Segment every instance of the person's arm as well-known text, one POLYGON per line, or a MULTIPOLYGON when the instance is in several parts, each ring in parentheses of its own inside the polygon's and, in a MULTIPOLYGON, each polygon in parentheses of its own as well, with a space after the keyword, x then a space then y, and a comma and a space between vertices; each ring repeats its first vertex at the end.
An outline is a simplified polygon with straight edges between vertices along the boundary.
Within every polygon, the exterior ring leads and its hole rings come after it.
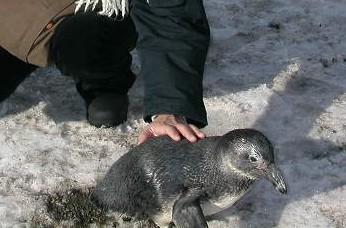
POLYGON ((201 128, 207 125, 207 121, 206 112, 203 101, 203 89, 202 85, 204 66, 209 45, 209 27, 205 14, 202 0, 150 0, 149 4, 145 1, 135 0, 131 2, 131 16, 135 23, 139 37, 137 47, 141 61, 141 76, 144 81, 144 120, 150 124, 141 132, 138 141, 141 142, 154 135, 150 130, 159 135, 165 134, 174 139, 180 139, 181 135, 191 141, 206 136, 197 128, 201 128), (151 123, 151 117, 155 115, 160 115, 151 123), (180 117, 184 117, 182 122, 180 117))

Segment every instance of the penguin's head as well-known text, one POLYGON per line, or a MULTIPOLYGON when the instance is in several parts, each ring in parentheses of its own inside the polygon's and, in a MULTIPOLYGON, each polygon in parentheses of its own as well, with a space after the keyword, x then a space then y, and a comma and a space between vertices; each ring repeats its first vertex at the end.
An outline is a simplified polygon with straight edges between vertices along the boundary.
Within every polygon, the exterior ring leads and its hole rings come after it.
POLYGON ((274 162, 274 152, 272 144, 266 136, 257 130, 251 129, 237 129, 232 131, 231 131, 221 137, 218 147, 222 155, 222 164, 225 169, 253 180, 261 178, 265 178, 272 182, 278 191, 283 194, 287 193, 287 187, 280 170, 276 166, 274 162))

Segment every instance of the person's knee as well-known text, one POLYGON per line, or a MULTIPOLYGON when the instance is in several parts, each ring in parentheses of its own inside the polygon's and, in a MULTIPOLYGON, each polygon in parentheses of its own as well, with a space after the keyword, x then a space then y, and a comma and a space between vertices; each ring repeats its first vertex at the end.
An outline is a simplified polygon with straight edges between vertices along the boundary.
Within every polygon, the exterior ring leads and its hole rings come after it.
POLYGON ((124 36, 132 36, 132 39, 136 38, 136 34, 129 28, 124 31, 124 25, 120 22, 99 15, 95 13, 80 13, 65 19, 58 27, 52 39, 50 51, 51 51, 51 57, 53 61, 63 74, 70 75, 80 74, 82 72, 97 72, 99 68, 103 68, 108 63, 112 60, 118 61, 127 56, 128 51, 130 48, 129 39, 125 39, 124 36))

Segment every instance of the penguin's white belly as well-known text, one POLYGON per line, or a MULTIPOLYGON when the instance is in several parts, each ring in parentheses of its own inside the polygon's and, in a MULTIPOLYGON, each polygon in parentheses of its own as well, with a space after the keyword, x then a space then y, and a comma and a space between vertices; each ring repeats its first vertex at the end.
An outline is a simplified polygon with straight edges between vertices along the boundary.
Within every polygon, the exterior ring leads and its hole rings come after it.
MULTIPOLYGON (((199 202, 202 209, 204 216, 210 216, 227 209, 234 204, 237 200, 243 196, 243 193, 238 196, 232 196, 228 194, 225 194, 217 198, 210 199, 203 201, 199 202)), ((161 212, 151 217, 151 218, 155 223, 161 227, 167 227, 172 220, 172 214, 173 206, 175 202, 178 198, 177 199, 169 201, 163 204, 164 205, 161 209, 161 212)))
POLYGON ((214 199, 211 199, 201 202, 201 207, 204 215, 207 216, 209 216, 218 213, 227 209, 235 203, 242 195, 236 196, 232 196, 228 194, 226 194, 214 199))
POLYGON ((151 217, 153 218, 151 218, 158 226, 163 227, 167 227, 172 220, 172 213, 173 209, 174 201, 169 202, 171 203, 164 204, 166 205, 162 207, 161 212, 151 217))

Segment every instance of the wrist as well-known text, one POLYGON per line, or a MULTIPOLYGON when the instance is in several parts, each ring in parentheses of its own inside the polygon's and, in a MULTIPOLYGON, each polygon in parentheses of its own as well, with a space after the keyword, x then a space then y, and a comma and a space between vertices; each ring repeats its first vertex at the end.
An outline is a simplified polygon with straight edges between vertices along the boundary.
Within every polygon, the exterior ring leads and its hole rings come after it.
POLYGON ((182 116, 173 114, 156 114, 158 115, 153 115, 151 116, 151 120, 152 122, 157 121, 173 120, 182 122, 187 123, 186 118, 182 116))
POLYGON ((152 123, 153 121, 154 123, 154 120, 159 116, 157 115, 152 115, 150 118, 152 123))

